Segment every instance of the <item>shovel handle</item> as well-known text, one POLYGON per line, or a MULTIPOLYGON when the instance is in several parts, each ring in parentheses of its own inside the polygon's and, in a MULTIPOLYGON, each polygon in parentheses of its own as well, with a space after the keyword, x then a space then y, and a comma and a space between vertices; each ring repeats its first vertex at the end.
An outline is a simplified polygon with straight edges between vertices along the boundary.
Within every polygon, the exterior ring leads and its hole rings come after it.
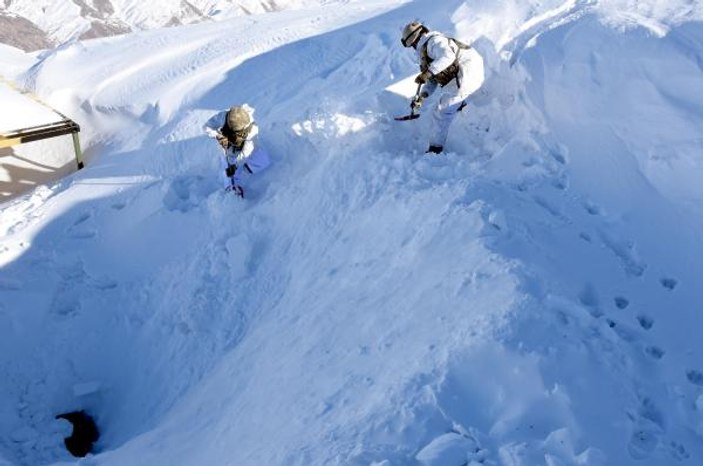
MULTIPOLYGON (((422 83, 418 84, 416 92, 413 100, 417 99, 420 95, 422 84, 420 84, 422 83)), ((411 115, 414 116, 416 111, 415 107, 411 108, 411 115)))
MULTIPOLYGON (((416 113, 415 107, 411 108, 411 113, 408 115, 393 118, 397 121, 407 121, 416 119, 420 117, 420 114, 416 113)), ((418 84, 417 88, 414 99, 415 98, 419 97, 421 91, 422 85, 423 84, 418 84)))

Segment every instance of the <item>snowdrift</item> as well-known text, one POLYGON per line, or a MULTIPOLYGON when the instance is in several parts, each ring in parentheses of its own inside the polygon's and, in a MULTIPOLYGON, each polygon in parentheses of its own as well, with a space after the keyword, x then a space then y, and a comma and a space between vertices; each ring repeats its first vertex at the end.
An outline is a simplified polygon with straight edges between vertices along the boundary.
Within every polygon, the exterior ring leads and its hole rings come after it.
POLYGON ((677 4, 635 12, 617 2, 549 2, 539 7, 452 1, 440 12, 420 3, 359 2, 315 12, 289 12, 68 45, 46 54, 16 75, 86 128, 88 166, 81 173, 0 207, 0 368, 0 456, 9 464, 66 464, 72 460, 61 444, 68 427, 52 418, 58 413, 84 408, 94 414, 103 435, 91 464, 382 465, 625 465, 698 464, 703 457, 703 341, 699 337, 702 209, 700 141, 703 119, 700 11, 677 4), (420 16, 432 26, 472 39, 491 69, 485 86, 453 127, 445 157, 425 157, 426 119, 396 125, 391 116, 405 111, 407 102, 382 90, 415 71, 411 56, 398 45, 397 31, 407 19, 420 16), (243 100, 256 107, 263 141, 275 159, 272 169, 251 181, 245 203, 219 191, 215 148, 201 133, 201 124, 217 110, 243 100), (230 34, 232 27, 248 28, 247 39, 230 34))

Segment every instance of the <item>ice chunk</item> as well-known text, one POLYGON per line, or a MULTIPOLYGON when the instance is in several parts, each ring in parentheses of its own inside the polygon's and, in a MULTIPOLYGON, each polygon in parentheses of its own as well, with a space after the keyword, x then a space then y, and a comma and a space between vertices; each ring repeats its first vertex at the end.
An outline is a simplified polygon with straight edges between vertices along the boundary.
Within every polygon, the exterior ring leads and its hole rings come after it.
POLYGON ((469 456, 476 448, 475 442, 470 438, 466 437, 454 432, 450 432, 436 438, 426 446, 416 455, 416 459, 425 466, 462 466, 466 464, 469 456))

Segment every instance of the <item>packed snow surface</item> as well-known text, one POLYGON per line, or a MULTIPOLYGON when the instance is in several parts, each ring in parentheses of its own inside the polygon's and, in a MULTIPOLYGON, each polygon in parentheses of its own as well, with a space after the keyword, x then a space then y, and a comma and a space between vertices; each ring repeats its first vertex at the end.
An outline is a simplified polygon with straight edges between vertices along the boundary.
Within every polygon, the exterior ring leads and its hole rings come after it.
POLYGON ((21 93, 6 82, 0 81, 0 100, 3 106, 3 110, 0 114, 0 133, 7 133, 26 128, 59 122, 63 120, 61 116, 51 109, 29 96, 21 93))
POLYGON ((67 45, 30 58, 0 48, 9 75, 82 124, 87 167, 57 184, 39 188, 0 207, 0 465, 74 464, 61 442, 70 429, 56 414, 83 408, 94 415, 102 434, 95 455, 80 465, 343 465, 372 466, 703 465, 703 350, 700 277, 703 273, 703 155, 703 30, 701 6, 686 1, 443 1, 360 1, 317 10, 283 12, 67 45), (418 71, 411 52, 399 46, 399 30, 415 17, 470 42, 485 56, 488 80, 453 126, 445 155, 425 156, 429 116, 399 124, 391 117, 408 112, 408 101, 385 89, 418 71), (244 101, 255 107, 262 143, 272 155, 273 167, 249 180, 245 201, 220 191, 217 148, 200 127, 215 112, 244 101))

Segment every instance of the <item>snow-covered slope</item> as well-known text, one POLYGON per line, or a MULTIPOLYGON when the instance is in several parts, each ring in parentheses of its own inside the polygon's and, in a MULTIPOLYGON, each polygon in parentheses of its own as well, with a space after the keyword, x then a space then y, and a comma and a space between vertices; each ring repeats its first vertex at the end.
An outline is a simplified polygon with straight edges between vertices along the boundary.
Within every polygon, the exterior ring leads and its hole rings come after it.
MULTIPOLYGON (((68 45, 12 68, 14 76, 81 123, 89 162, 84 171, 0 207, 0 457, 10 464, 70 463, 54 414, 83 407, 94 414, 104 436, 90 464, 383 465, 698 465, 703 459, 703 341, 699 336, 703 243, 700 137, 703 127, 703 95, 700 78, 703 30, 700 7, 684 3, 570 2, 518 2, 448 1, 440 11, 429 1, 393 3, 379 1, 245 18, 68 45), (389 116, 406 111, 407 103, 382 89, 416 71, 409 52, 399 47, 398 29, 415 16, 476 43, 490 68, 487 84, 453 128, 445 157, 423 156, 427 119, 397 125, 389 116), (251 182, 246 202, 220 193, 215 148, 201 133, 201 124, 215 111, 244 100, 253 105, 274 165, 251 182), (233 28, 247 29, 246 37, 230 34, 233 28)), ((21 60, 8 51, 0 60, 21 60)))
POLYGON ((147 2, 131 0, 5 0, 0 7, 0 42, 30 51, 50 47, 74 38, 87 39, 103 37, 135 31, 224 19, 233 17, 279 11, 333 5, 340 3, 350 3, 350 0, 153 0, 147 2))

